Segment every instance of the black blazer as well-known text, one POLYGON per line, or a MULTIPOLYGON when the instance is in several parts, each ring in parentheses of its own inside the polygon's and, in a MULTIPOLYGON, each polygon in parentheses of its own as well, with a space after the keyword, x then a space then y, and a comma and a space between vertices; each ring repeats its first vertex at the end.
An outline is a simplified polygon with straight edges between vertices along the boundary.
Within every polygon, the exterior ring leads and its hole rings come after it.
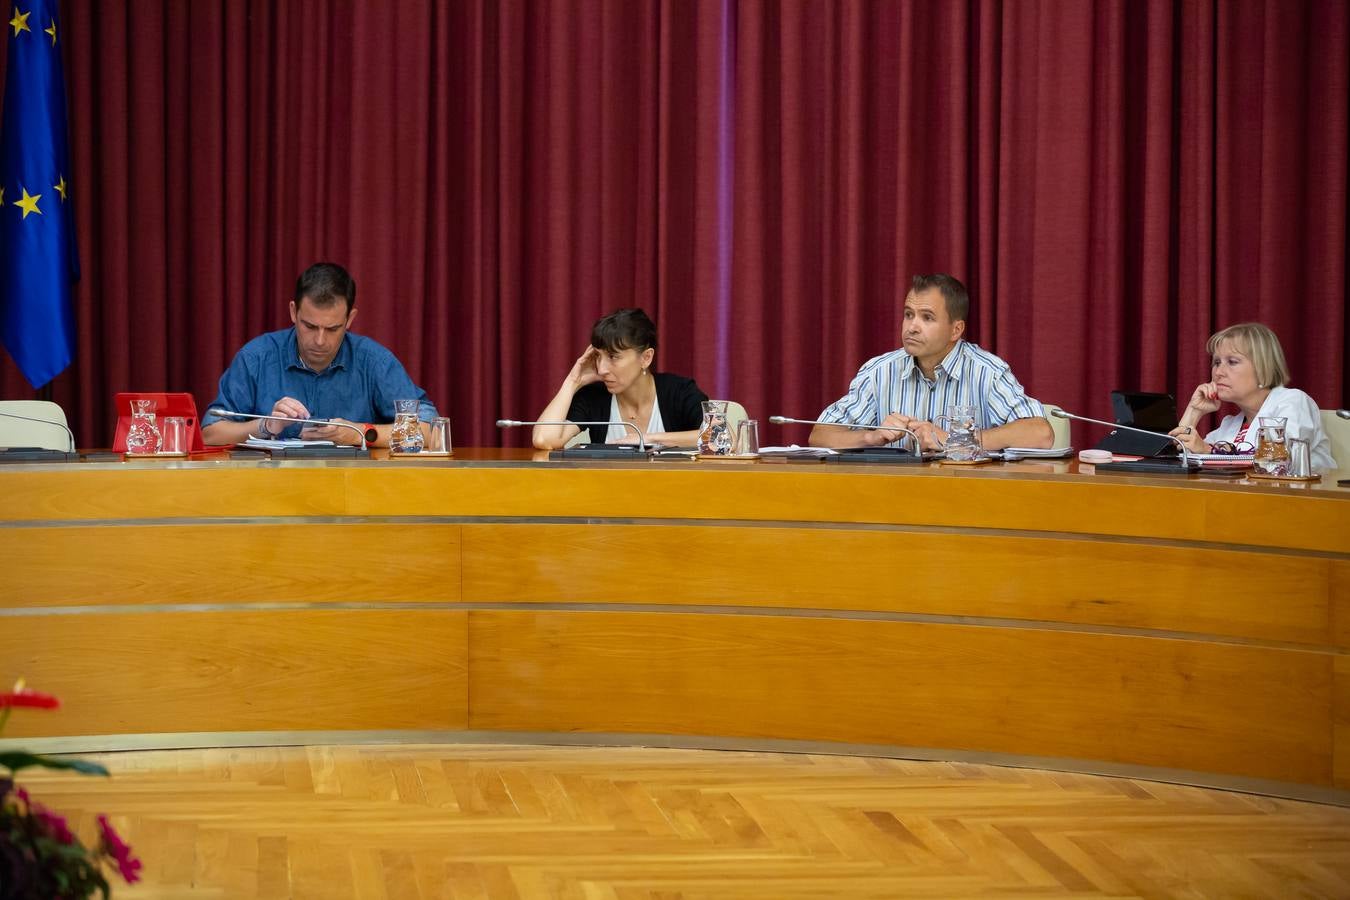
MULTIPOLYGON (((693 379, 667 373, 653 373, 658 403, 666 430, 672 432, 695 430, 702 426, 702 402, 708 399, 693 379)), ((569 421, 588 421, 609 422, 611 396, 602 382, 595 382, 582 388, 574 395, 567 417, 569 421)), ((604 443, 608 425, 589 426, 591 443, 604 443)))

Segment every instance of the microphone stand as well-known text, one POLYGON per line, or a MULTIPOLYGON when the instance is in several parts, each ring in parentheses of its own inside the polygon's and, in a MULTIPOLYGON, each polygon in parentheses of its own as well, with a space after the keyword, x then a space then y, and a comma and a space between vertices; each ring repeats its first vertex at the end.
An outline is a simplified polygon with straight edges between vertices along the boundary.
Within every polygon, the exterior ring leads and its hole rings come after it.
POLYGON ((649 450, 643 429, 634 423, 628 422, 552 420, 520 420, 500 419, 494 424, 501 429, 538 425, 565 425, 588 426, 601 425, 608 426, 616 424, 633 430, 637 435, 638 443, 633 451, 621 450, 588 450, 580 452, 570 451, 566 448, 550 451, 551 453, 570 454, 571 458, 622 458, 635 452, 644 454, 649 450))
MULTIPOLYGON (((918 436, 911 430, 895 426, 870 425, 800 419, 782 416, 770 416, 769 421, 774 424, 836 425, 853 429, 881 431, 892 431, 904 433, 912 439, 914 444, 914 452, 911 457, 897 458, 894 454, 886 452, 888 448, 849 448, 839 452, 851 455, 846 461, 856 461, 860 454, 871 452, 882 454, 872 457, 867 461, 912 462, 923 462, 922 448, 918 436)), ((900 448, 893 448, 897 455, 900 448)))
POLYGON ((1200 470, 1200 464, 1192 460, 1185 444, 1175 436, 1070 413, 1062 409, 1052 409, 1049 414, 1060 419, 1081 421, 1105 426, 1111 428, 1134 432, 1154 437, 1163 437, 1176 444, 1180 452, 1180 465, 1159 459, 1142 459, 1137 461, 1104 463, 1096 466, 1096 471, 1139 472, 1183 474, 1190 474, 1200 470))
POLYGON ((272 419, 305 425, 322 427, 329 426, 345 428, 356 432, 360 439, 360 450, 364 452, 368 450, 365 433, 362 429, 349 423, 322 419, 302 419, 271 414, 265 415, 240 412, 217 408, 208 409, 207 414, 225 418, 238 418, 258 420, 272 419))

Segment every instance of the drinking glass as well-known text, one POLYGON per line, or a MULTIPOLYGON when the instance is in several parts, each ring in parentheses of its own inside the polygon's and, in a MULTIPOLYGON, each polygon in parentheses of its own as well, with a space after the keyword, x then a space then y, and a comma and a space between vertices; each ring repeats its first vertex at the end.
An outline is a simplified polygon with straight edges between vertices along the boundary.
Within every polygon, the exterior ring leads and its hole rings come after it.
POLYGON ((1289 472, 1291 476, 1302 478, 1312 476, 1310 461, 1310 446, 1308 440, 1295 438, 1291 438, 1286 441, 1290 453, 1289 472))
POLYGON ((428 452, 447 455, 452 453, 451 426, 449 418, 445 417, 437 417, 430 424, 430 440, 427 448, 428 452))
POLYGON ((159 452, 161 439, 160 432, 156 424, 156 415, 157 403, 152 399, 133 399, 131 403, 132 419, 126 438, 126 453, 138 455, 147 455, 159 452))
POLYGON ((743 456, 757 455, 759 451, 758 422, 754 419, 743 419, 738 425, 735 454, 743 456))
POLYGON ((419 403, 416 399, 395 400, 395 417, 390 436, 390 452, 395 453, 418 453, 424 449, 424 437, 420 427, 418 412, 419 403))
POLYGON ((1289 470, 1290 456, 1285 440, 1286 419, 1282 417, 1261 417, 1257 419, 1258 431, 1258 440, 1254 455, 1253 465, 1258 473, 1273 476, 1286 476, 1289 470))
POLYGON ((187 455, 189 451, 187 419, 183 417, 171 416, 163 419, 163 427, 160 454, 187 455))

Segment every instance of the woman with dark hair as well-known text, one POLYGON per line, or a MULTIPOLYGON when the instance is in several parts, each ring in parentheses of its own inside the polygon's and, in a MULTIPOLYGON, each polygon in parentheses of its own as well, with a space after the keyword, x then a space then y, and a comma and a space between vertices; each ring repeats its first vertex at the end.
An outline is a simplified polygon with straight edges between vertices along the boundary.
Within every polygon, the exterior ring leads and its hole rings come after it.
POLYGON ((591 443, 635 443, 638 435, 621 423, 629 422, 642 429, 647 442, 692 446, 696 444, 702 420, 702 402, 708 399, 692 379, 650 369, 658 341, 654 324, 642 309, 630 308, 615 311, 597 321, 592 330, 590 345, 574 364, 555 397, 538 417, 542 420, 568 420, 568 425, 534 425, 532 439, 537 449, 560 449, 582 429, 572 422, 606 422, 610 424, 589 426, 591 443))

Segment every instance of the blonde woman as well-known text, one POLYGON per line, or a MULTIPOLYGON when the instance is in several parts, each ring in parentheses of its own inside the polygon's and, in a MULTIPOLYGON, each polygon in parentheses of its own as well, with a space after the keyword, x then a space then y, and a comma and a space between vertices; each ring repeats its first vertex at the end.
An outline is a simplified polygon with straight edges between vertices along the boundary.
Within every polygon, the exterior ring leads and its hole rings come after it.
POLYGON ((1286 437, 1308 440, 1312 470, 1319 473, 1336 470, 1329 439, 1323 429, 1318 405, 1303 391, 1288 387, 1289 371, 1278 337, 1265 324, 1244 323, 1231 326, 1212 335, 1207 342, 1207 351, 1212 360, 1211 380, 1196 387, 1178 426, 1170 432, 1183 441, 1192 452, 1250 452, 1256 443, 1258 418, 1277 417, 1286 419, 1286 437), (1225 403, 1237 406, 1237 412, 1225 417, 1217 428, 1200 438, 1196 426, 1206 415, 1219 411, 1225 403))

